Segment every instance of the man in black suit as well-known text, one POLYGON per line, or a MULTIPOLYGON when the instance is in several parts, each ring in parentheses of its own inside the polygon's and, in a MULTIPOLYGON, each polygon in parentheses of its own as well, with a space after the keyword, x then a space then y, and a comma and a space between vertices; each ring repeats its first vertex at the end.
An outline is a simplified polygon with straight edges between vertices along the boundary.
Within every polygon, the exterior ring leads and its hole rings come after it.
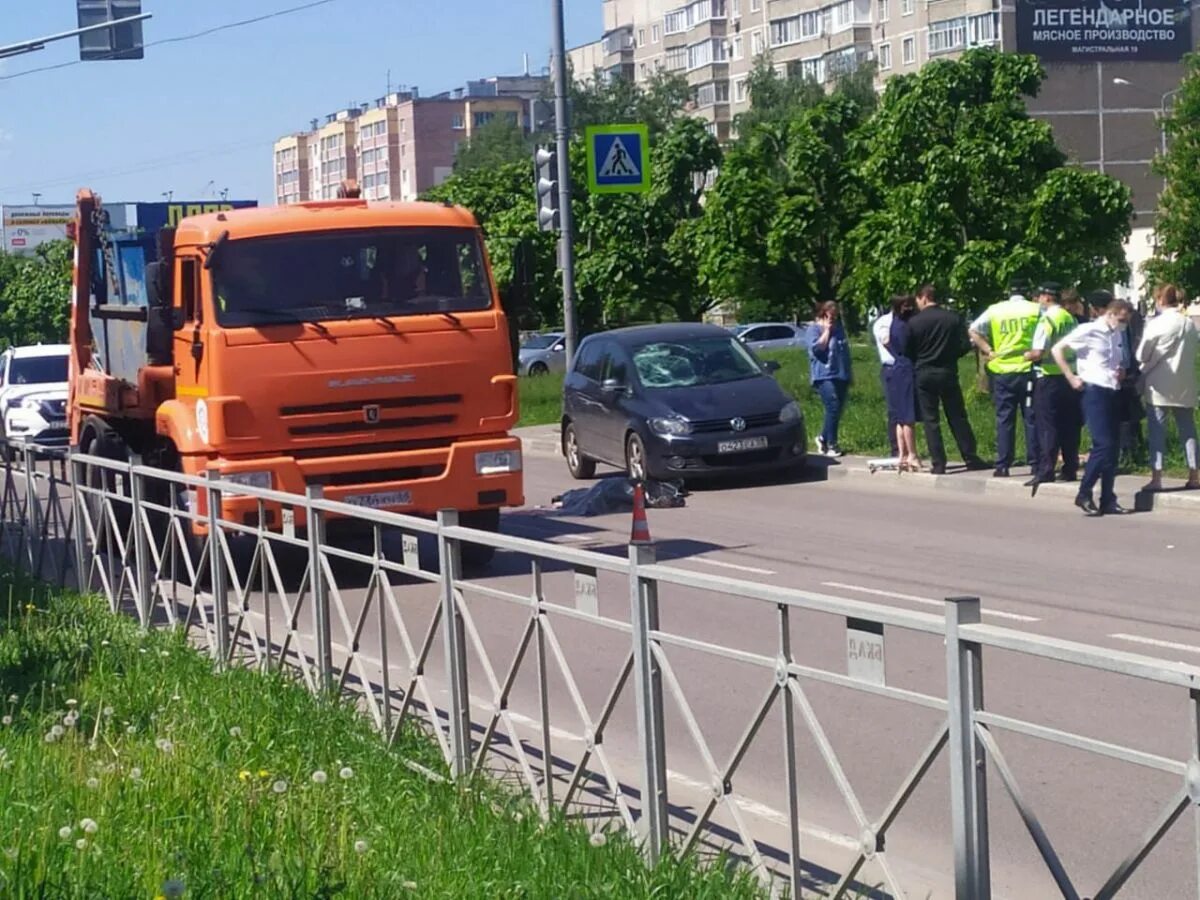
POLYGON ((945 474, 947 457, 940 429, 940 407, 944 406, 948 423, 967 468, 973 470, 988 469, 991 464, 978 457, 975 436, 968 420, 958 375, 958 360, 972 349, 965 323, 958 314, 939 306, 934 286, 925 284, 917 294, 918 314, 911 319, 908 355, 913 359, 916 371, 917 397, 934 474, 945 474))

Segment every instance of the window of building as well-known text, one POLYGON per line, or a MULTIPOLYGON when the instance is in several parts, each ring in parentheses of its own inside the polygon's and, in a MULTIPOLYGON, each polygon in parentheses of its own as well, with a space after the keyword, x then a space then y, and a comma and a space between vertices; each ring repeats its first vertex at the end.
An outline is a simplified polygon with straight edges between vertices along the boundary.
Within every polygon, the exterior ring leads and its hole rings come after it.
POLYGON ((879 45, 877 53, 878 64, 880 71, 886 71, 892 69, 892 50, 890 42, 879 45))
POLYGON ((688 68, 693 69, 712 64, 725 62, 728 58, 724 39, 714 38, 692 45, 688 46, 688 68))
POLYGON ((741 14, 741 0, 730 0, 730 13, 733 18, 738 18, 741 14))
POLYGON ((477 128, 491 122, 495 117, 495 113, 490 111, 484 111, 482 112, 478 112, 473 115, 473 125, 477 128))
POLYGON ((645 46, 646 42, 646 33, 644 28, 639 28, 637 34, 637 46, 640 47, 645 46))
POLYGON ((823 83, 825 79, 825 66, 823 57, 815 57, 802 60, 800 68, 801 76, 804 80, 810 81, 818 83, 823 83))
POLYGON ((738 35, 733 38, 731 42, 730 55, 733 60, 741 60, 744 56, 744 40, 742 36, 738 35))
POLYGON ((890 19, 890 0, 877 0, 877 22, 882 24, 888 22, 890 19))
POLYGON ((740 103, 744 102, 748 99, 749 93, 748 78, 741 78, 736 81, 735 86, 735 100, 740 103))
POLYGON ((916 62, 915 38, 911 36, 904 38, 902 46, 902 54, 904 65, 910 65, 916 62))
POLYGON ((465 122, 463 114, 453 114, 451 127, 455 130, 460 130, 465 129, 465 122))
POLYGON ((761 10, 761 4, 762 0, 750 0, 750 8, 751 12, 757 12, 761 10))
POLYGON ((968 27, 967 41, 969 46, 976 46, 994 44, 998 37, 997 13, 988 13, 970 17, 967 21, 968 27))
POLYGON ((697 86, 694 90, 694 99, 698 107, 712 106, 716 103, 727 103, 729 99, 729 81, 710 82, 697 86))
POLYGON ((907 16, 912 15, 915 10, 915 0, 901 0, 902 11, 902 15, 907 16))
POLYGON ((653 44, 659 44, 661 37, 661 26, 656 23, 651 26, 651 39, 653 44))
POLYGON ((752 54, 756 57, 762 54, 765 50, 765 45, 763 33, 761 29, 757 29, 751 33, 751 42, 752 54))
POLYGON ((927 51, 930 56, 960 50, 966 47, 967 33, 967 28, 965 16, 930 23, 927 32, 927 51))
POLYGON ((849 29, 855 24, 854 5, 853 0, 844 0, 830 7, 828 11, 830 18, 830 32, 839 32, 849 29))
POLYGON ((688 62, 688 47, 678 47, 667 51, 665 59, 665 65, 667 70, 672 71, 678 71, 687 68, 688 62))
POLYGON ((644 79, 648 77, 648 68, 647 63, 643 62, 639 64, 639 78, 644 79))
POLYGON ((687 6, 667 13, 664 20, 664 28, 665 34, 670 35, 682 33, 688 29, 688 15, 687 6))

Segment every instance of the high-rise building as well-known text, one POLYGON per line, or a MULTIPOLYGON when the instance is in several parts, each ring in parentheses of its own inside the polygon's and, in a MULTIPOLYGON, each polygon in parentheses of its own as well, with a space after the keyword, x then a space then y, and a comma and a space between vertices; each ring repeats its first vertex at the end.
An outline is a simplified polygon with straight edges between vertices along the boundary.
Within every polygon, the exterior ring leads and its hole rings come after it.
POLYGON ((366 200, 412 200, 450 176, 458 149, 482 126, 495 119, 504 117, 528 132, 546 117, 541 103, 545 92, 545 76, 497 76, 468 83, 463 87, 430 97, 420 97, 417 87, 396 90, 371 103, 350 107, 326 116, 323 123, 313 119, 309 131, 286 136, 274 143, 276 202, 287 203, 334 198, 343 179, 356 178, 366 200))

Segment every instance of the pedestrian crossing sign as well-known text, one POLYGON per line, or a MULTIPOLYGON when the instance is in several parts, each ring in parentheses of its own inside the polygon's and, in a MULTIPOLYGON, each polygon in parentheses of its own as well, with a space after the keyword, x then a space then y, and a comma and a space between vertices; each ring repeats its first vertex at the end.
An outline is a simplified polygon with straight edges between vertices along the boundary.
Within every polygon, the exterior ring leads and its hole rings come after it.
POLYGON ((603 125, 587 127, 586 134, 589 190, 594 193, 641 193, 650 189, 650 164, 648 156, 648 129, 646 125, 603 125))

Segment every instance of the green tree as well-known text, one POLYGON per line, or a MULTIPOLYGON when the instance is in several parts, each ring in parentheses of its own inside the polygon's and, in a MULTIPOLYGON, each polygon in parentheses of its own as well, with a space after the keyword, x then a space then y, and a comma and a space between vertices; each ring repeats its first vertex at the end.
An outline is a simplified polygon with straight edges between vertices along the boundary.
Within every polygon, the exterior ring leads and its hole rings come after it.
POLYGON ((64 342, 68 336, 73 262, 73 245, 68 241, 55 241, 37 246, 34 256, 24 257, 0 255, 0 340, 9 345, 64 342))
POLYGON ((1196 296, 1200 291, 1200 197, 1200 54, 1190 54, 1186 59, 1186 72, 1175 98, 1171 113, 1162 123, 1168 140, 1167 153, 1155 161, 1155 171, 1164 178, 1164 187, 1159 199, 1158 213, 1155 224, 1156 250, 1154 258, 1146 264, 1145 270, 1151 281, 1176 283, 1190 296, 1196 296))
POLYGON ((1129 272, 1121 247, 1129 234, 1132 209, 1128 188, 1107 176, 1067 166, 1047 123, 1028 116, 1024 98, 1035 96, 1046 73, 1034 57, 981 49, 968 52, 960 61, 936 61, 914 75, 891 78, 878 109, 866 128, 861 174, 869 193, 870 208, 851 234, 851 271, 844 291, 862 307, 882 304, 889 295, 932 280, 965 307, 977 308, 1001 296, 1008 278, 1018 274, 1091 284, 1123 280, 1129 272))
POLYGON ((501 115, 475 129, 470 139, 459 148, 454 161, 454 173, 463 173, 480 169, 494 169, 508 164, 521 163, 531 158, 533 151, 533 141, 524 131, 520 124, 501 115))
POLYGON ((684 116, 685 107, 691 96, 691 89, 683 76, 667 72, 657 72, 641 84, 622 78, 608 79, 598 76, 583 82, 573 81, 569 92, 572 131, 580 135, 588 125, 646 123, 653 135, 666 131, 674 121, 684 116))

